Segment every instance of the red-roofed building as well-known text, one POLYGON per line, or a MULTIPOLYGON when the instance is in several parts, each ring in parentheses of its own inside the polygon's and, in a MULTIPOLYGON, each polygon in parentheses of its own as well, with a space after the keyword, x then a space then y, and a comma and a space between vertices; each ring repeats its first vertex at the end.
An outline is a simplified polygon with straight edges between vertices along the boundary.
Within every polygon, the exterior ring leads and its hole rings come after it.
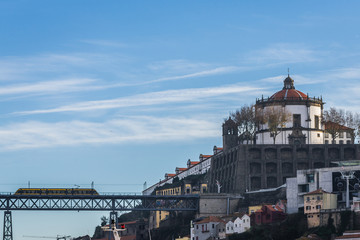
POLYGON ((325 131, 325 142, 326 144, 330 143, 335 144, 353 144, 354 142, 354 129, 352 128, 347 127, 334 122, 328 121, 324 123, 325 131))
POLYGON ((304 195, 304 213, 307 217, 308 227, 310 228, 320 226, 320 213, 321 209, 336 209, 337 207, 337 195, 325 191, 320 188, 314 191, 308 193, 304 195))
POLYGON ((283 211, 279 206, 273 205, 263 205, 261 209, 256 211, 255 213, 251 214, 251 221, 252 223, 257 225, 268 224, 281 221, 285 219, 287 215, 283 211))
POLYGON ((323 144, 324 144, 324 127, 321 120, 321 116, 323 116, 323 107, 324 103, 321 98, 310 97, 306 94, 300 91, 295 89, 294 80, 288 75, 284 80, 284 84, 283 88, 267 98, 257 99, 255 107, 257 109, 256 113, 260 116, 269 112, 280 111, 289 119, 284 123, 277 125, 278 131, 271 130, 266 122, 260 124, 259 128, 256 133, 256 144, 323 144))

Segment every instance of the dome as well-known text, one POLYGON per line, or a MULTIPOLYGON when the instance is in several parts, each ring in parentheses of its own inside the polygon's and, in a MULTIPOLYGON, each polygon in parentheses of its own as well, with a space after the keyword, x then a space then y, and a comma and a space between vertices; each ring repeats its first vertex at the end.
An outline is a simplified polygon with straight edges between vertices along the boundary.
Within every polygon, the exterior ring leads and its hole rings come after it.
POLYGON ((284 89, 280 91, 279 91, 272 95, 269 99, 272 100, 287 100, 285 99, 291 100, 295 100, 297 99, 302 100, 306 100, 308 99, 307 95, 300 91, 293 89, 284 89))
POLYGON ((294 81, 288 74, 288 76, 284 81, 284 86, 282 90, 277 92, 270 97, 269 99, 272 100, 307 100, 308 98, 308 96, 302 92, 295 89, 294 85, 294 81))

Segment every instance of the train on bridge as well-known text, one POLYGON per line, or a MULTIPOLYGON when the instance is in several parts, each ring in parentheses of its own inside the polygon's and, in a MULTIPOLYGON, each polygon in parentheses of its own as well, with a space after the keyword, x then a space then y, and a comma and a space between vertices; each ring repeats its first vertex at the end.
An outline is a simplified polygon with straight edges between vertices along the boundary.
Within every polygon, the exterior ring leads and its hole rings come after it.
POLYGON ((82 196, 95 195, 99 195, 97 191, 95 189, 91 188, 20 188, 13 194, 16 195, 57 195, 55 196, 64 195, 77 195, 82 196))

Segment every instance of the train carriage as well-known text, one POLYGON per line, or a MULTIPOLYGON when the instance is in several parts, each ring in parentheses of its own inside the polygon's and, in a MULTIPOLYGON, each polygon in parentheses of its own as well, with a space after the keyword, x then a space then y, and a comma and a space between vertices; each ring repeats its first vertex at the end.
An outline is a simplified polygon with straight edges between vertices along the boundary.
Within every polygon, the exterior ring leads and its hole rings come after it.
POLYGON ((99 195, 95 189, 87 188, 19 188, 15 193, 14 195, 99 195))

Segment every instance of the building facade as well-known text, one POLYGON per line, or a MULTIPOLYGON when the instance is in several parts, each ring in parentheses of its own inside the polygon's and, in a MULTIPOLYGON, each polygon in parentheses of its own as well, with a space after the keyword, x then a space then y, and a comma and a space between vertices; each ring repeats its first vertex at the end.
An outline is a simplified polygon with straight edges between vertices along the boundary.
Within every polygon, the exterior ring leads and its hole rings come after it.
POLYGON ((304 195, 303 201, 304 203, 304 214, 307 216, 308 228, 312 228, 315 227, 320 226, 320 211, 323 209, 336 209, 337 207, 337 195, 325 191, 320 188, 314 191, 308 193, 304 195))
POLYGON ((331 161, 341 161, 359 159, 360 155, 360 146, 356 144, 305 144, 299 145, 291 144, 275 144, 267 145, 263 144, 255 145, 243 145, 235 146, 212 157, 212 167, 209 172, 210 181, 209 184, 209 191, 215 193, 218 191, 217 182, 221 184, 221 193, 241 193, 262 189, 279 187, 285 183, 287 178, 295 177, 297 170, 331 167, 331 161))
MULTIPOLYGON (((337 203, 339 207, 345 207, 346 203, 346 181, 340 177, 342 172, 354 171, 355 177, 354 179, 350 180, 350 184, 349 188, 350 192, 350 202, 354 197, 358 196, 358 188, 359 184, 358 179, 360 179, 360 165, 357 166, 348 166, 325 168, 316 169, 298 170, 296 177, 288 178, 286 182, 287 188, 286 187, 287 209, 287 213, 295 213, 304 208, 304 203, 303 198, 305 194, 312 192, 320 188, 327 192, 333 193, 337 195, 337 203)), ((344 165, 347 164, 345 160, 344 165)))

